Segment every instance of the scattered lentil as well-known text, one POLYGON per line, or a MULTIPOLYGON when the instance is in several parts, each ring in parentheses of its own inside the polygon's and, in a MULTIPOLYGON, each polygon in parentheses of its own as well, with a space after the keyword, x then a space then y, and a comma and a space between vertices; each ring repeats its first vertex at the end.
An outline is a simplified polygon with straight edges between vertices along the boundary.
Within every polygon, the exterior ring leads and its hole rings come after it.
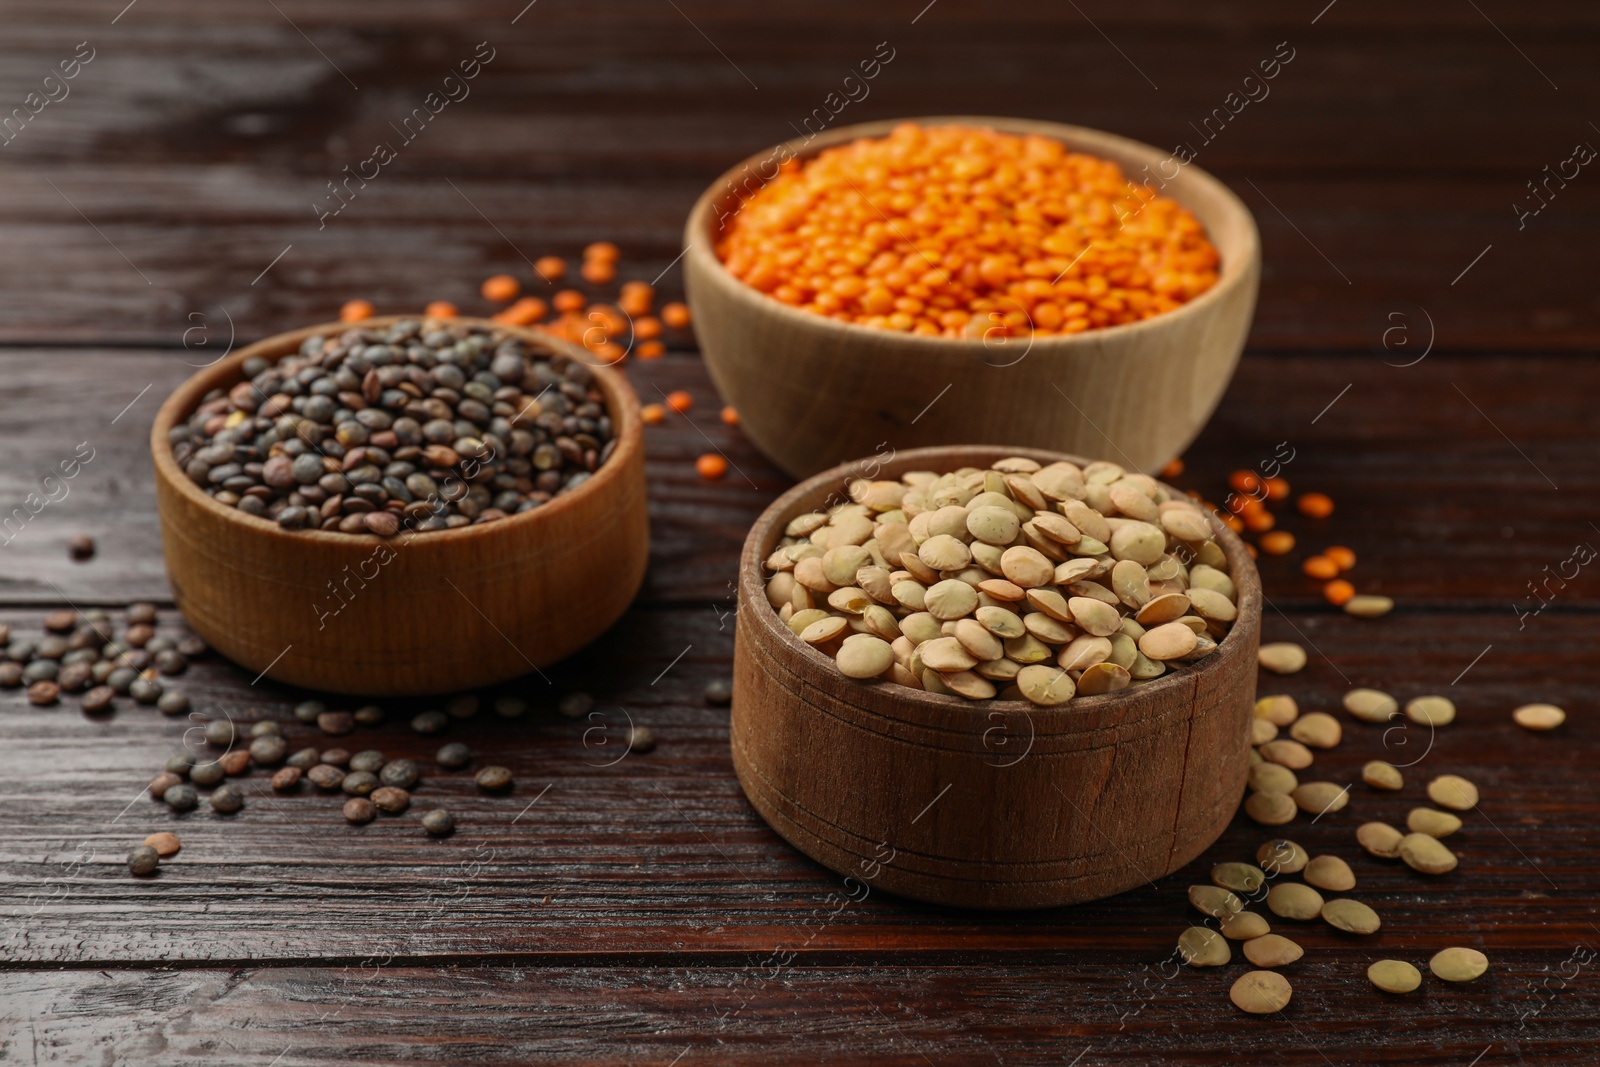
POLYGON ((262 767, 272 767, 282 763, 287 754, 287 743, 280 737, 273 734, 254 738, 249 747, 248 756, 255 764, 262 767))
POLYGON ((345 776, 339 768, 325 763, 321 763, 312 767, 305 772, 307 779, 320 789, 331 791, 339 788, 345 776))
POLYGON ((1452 982, 1465 982, 1474 980, 1484 974, 1488 968, 1488 959, 1482 952, 1468 947, 1450 947, 1439 952, 1430 959, 1429 966, 1433 974, 1440 979, 1452 982))
POLYGON ((369 798, 356 796, 351 798, 344 803, 342 811, 347 821, 356 825, 363 825, 371 822, 376 816, 377 808, 369 798))
POLYGON ((1321 910, 1321 917, 1331 925, 1346 932, 1364 935, 1375 933, 1380 927, 1381 923, 1379 916, 1370 906, 1351 898, 1341 898, 1325 902, 1321 910))
POLYGON ((223 781, 227 774, 220 760, 209 759, 202 762, 198 762, 190 768, 189 778, 192 783, 204 787, 210 787, 223 781))
POLYGON ((1349 788, 1332 782, 1316 781, 1301 784, 1292 791, 1291 796, 1301 811, 1314 816, 1341 810, 1348 804, 1349 788))
POLYGON ((1191 926, 1183 931, 1178 940, 1179 953, 1186 964, 1196 967, 1214 967, 1224 965, 1231 961, 1231 950, 1225 938, 1207 927, 1191 926))
POLYGON ((1312 858, 1306 867, 1303 876, 1305 882, 1319 889, 1334 892, 1347 892, 1357 884, 1355 875, 1347 862, 1338 857, 1324 854, 1312 858))
POLYGON ((1284 675, 1296 673, 1305 667, 1308 657, 1301 646, 1288 642, 1263 644, 1258 651, 1258 660, 1261 667, 1276 674, 1284 675))
POLYGON ((174 812, 186 812, 194 809, 198 804, 198 794, 192 786, 187 784, 175 784, 164 790, 162 798, 174 812))
POLYGON ((1442 696, 1432 695, 1414 698, 1405 705, 1405 714, 1408 719, 1419 724, 1433 726, 1442 726, 1453 722, 1456 716, 1456 707, 1449 699, 1442 696))
POLYGON ((1404 863, 1421 873, 1432 875, 1441 875, 1453 870, 1458 864, 1458 859, 1452 851, 1436 838, 1425 833, 1413 832, 1403 836, 1397 847, 1398 855, 1404 863))
POLYGON ((639 725, 631 728, 628 735, 628 748, 629 752, 647 753, 653 750, 657 743, 655 735, 648 726, 639 725))
POLYGON ((155 873, 159 863, 159 854, 154 847, 142 844, 130 851, 127 860, 129 872, 137 876, 147 876, 155 873))
POLYGON ((1363 618, 1375 618, 1388 614, 1394 607, 1393 598, 1371 594, 1357 594, 1345 600, 1342 606, 1346 614, 1363 618))
POLYGON ((382 708, 375 705, 365 705, 356 710, 352 716, 356 723, 360 725, 374 726, 383 723, 385 715, 382 708))
POLYGON ((211 792, 209 802, 212 808, 219 813, 230 814, 239 811, 244 805, 244 796, 237 786, 230 783, 220 786, 211 792))
POLYGON ((378 810, 391 814, 398 814, 403 812, 410 806, 410 794, 403 788, 392 786, 383 786, 376 789, 369 795, 373 804, 378 810))
POLYGON ((482 789, 489 792, 499 792, 509 789, 513 783, 512 775, 509 769, 499 765, 490 765, 479 770, 475 777, 476 784, 482 789))
POLYGON ((440 767, 448 769, 460 769, 465 767, 471 762, 472 756, 468 746, 459 742, 454 742, 441 747, 436 754, 435 760, 440 767))
POLYGON ((248 750, 236 749, 228 752, 219 757, 216 761, 226 775, 235 777, 247 775, 251 761, 251 754, 248 750))
POLYGON ((165 831, 152 833, 145 838, 143 844, 152 848, 160 857, 165 858, 177 854, 181 849, 181 842, 175 834, 165 831))
POLYGON ((376 775, 365 771, 350 771, 343 776, 340 783, 340 787, 343 792, 352 796, 367 796, 379 787, 379 781, 376 775))
POLYGON ((1429 835, 1436 838, 1444 838, 1458 831, 1462 825, 1462 819, 1450 813, 1422 807, 1412 808, 1407 817, 1407 826, 1410 831, 1429 835))
POLYGON ((1562 708, 1549 704, 1536 703, 1520 706, 1512 712, 1513 720, 1520 726, 1531 731, 1545 731, 1554 730, 1564 723, 1567 715, 1562 708))
POLYGON ((1267 907, 1279 917, 1300 921, 1309 921, 1318 917, 1324 904, 1323 897, 1313 888, 1304 884, 1284 882, 1273 886, 1267 896, 1267 907))
POLYGON ((1257 913, 1246 910, 1224 917, 1221 921, 1221 931, 1227 939, 1246 941, 1270 933, 1270 926, 1267 921, 1257 913))
POLYGON ((425 831, 430 835, 441 836, 451 833, 455 827, 455 818, 447 809, 439 808, 428 811, 423 815, 420 821, 425 831))
POLYGON ((1436 777, 1427 785, 1427 795, 1439 806, 1458 811, 1470 811, 1478 805, 1480 797, 1477 787, 1470 781, 1459 776, 1446 774, 1436 777))
POLYGON ((1368 853, 1378 858, 1391 859, 1399 857, 1399 846, 1405 835, 1393 826, 1383 822, 1373 821, 1361 825, 1356 832, 1357 841, 1368 853))
POLYGON ((1290 794, 1275 792, 1264 791, 1254 793, 1245 800, 1244 807, 1247 815, 1256 822, 1269 826, 1282 825, 1292 821, 1297 811, 1297 806, 1290 794))
POLYGON ((324 711, 317 715, 316 722, 319 729, 325 734, 332 736, 343 736, 353 731, 355 727, 354 716, 348 711, 324 711))
POLYGON ((1399 704, 1392 696, 1379 690, 1367 688, 1357 688, 1348 692, 1343 699, 1344 708, 1361 721, 1380 723, 1386 722, 1399 713, 1399 704))
POLYGON ((727 678, 717 678, 708 682, 704 689, 704 697, 707 703, 715 705, 725 705, 731 702, 733 691, 732 679, 727 678))
POLYGON ((1252 965, 1261 968, 1269 968, 1285 966, 1298 960, 1303 956, 1304 950, 1292 940, 1277 934, 1268 933, 1244 942, 1242 947, 1244 955, 1252 965))
POLYGON ((297 787, 304 773, 300 767, 291 765, 282 767, 274 773, 270 781, 271 788, 276 791, 281 792, 289 791, 297 787))
POLYGON ((1279 694, 1259 698, 1254 707, 1254 717, 1264 719, 1279 727, 1287 727, 1293 724, 1299 716, 1298 706, 1293 697, 1279 694))
POLYGON ((1332 716, 1323 712, 1312 712, 1298 718, 1290 727, 1290 734, 1293 739, 1313 748, 1330 749, 1338 745, 1342 737, 1342 729, 1338 721, 1332 716))
POLYGON ((398 759, 384 764, 378 773, 380 781, 384 786, 411 790, 419 779, 419 772, 415 762, 405 759, 398 759))
POLYGON ((1218 917, 1239 912, 1243 909, 1243 902, 1236 894, 1227 889, 1212 885, 1191 885, 1187 892, 1190 903, 1198 910, 1210 916, 1218 917))
POLYGON ((1363 765, 1362 772, 1363 779, 1370 787, 1396 792, 1404 786, 1404 780, 1401 771, 1386 761, 1374 760, 1363 765))
POLYGON ((382 752, 374 749, 359 751, 352 755, 348 763, 349 770, 376 773, 381 770, 386 761, 382 752))
POLYGON ((1282 1010, 1290 1001, 1293 989, 1287 979, 1273 971, 1253 970, 1240 977, 1231 987, 1230 1000, 1242 1010, 1252 1014, 1270 1014, 1282 1010))
POLYGON ((1306 850, 1293 841, 1280 838, 1264 842, 1258 849, 1256 855, 1257 862, 1268 875, 1274 876, 1297 873, 1304 869, 1310 859, 1306 850))
POLYGON ((96 714, 112 710, 115 693, 109 686, 97 686, 88 690, 82 698, 82 710, 87 713, 96 714))
POLYGON ((415 732, 426 735, 433 735, 444 731, 449 725, 449 717, 441 711, 431 710, 417 714, 411 721, 411 727, 415 732))
POLYGON ((1376 988, 1389 993, 1400 994, 1412 992, 1421 985, 1421 973, 1415 966, 1405 961, 1384 959, 1375 962, 1369 966, 1367 973, 1369 980, 1376 988))

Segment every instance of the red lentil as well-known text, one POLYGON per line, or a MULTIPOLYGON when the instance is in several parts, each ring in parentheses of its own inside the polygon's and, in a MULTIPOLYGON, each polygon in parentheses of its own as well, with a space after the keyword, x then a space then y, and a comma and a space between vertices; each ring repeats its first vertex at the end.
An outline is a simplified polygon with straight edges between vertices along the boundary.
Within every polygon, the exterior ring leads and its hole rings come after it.
POLYGON ((520 283, 510 275, 501 274, 489 277, 482 284, 480 288, 481 295, 487 300, 496 303, 508 303, 515 299, 520 293, 520 283))
POLYGON ((1301 495, 1297 501, 1297 506, 1301 513, 1309 517, 1317 519, 1325 518, 1332 514, 1334 509, 1334 501, 1325 494, 1312 492, 1301 495))
POLYGON ((1336 564, 1340 571, 1348 571, 1356 565, 1356 556, 1352 549, 1342 546, 1331 546, 1324 550, 1324 555, 1336 564))
POLYGON ((824 151, 809 161, 792 160, 744 203, 722 235, 716 250, 732 274, 786 304, 841 321, 948 337, 965 337, 970 323, 989 330, 989 312, 1000 312, 1009 328, 1053 335, 1134 322, 1175 309, 1217 283, 1219 258, 1197 219, 1177 202, 1127 180, 1115 162, 1069 151, 1058 141, 957 125, 924 127, 907 122, 882 139, 864 139, 824 151))

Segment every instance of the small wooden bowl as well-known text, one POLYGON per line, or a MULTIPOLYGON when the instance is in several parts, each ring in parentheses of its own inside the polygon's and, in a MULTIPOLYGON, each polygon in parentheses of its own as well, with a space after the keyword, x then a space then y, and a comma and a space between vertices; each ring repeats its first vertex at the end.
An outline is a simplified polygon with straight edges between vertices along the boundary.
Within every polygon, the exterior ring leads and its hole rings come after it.
MULTIPOLYGON (((641 419, 636 395, 619 371, 592 367, 619 438, 613 454, 587 483, 534 510, 483 525, 391 538, 318 531, 285 531, 276 524, 219 503, 195 486, 173 460, 167 433, 196 409, 207 392, 243 381, 242 363, 253 355, 274 360, 297 350, 305 338, 351 328, 334 322, 282 334, 258 342, 193 376, 170 396, 157 414, 151 437, 166 565, 176 603, 194 630, 219 652, 250 670, 285 683, 334 692, 377 695, 440 693, 478 687, 525 674, 569 655, 602 633, 623 613, 642 583, 649 553, 641 419)), ((478 320, 460 319, 517 336, 536 348, 581 358, 577 350, 537 333, 478 320)), ((386 326, 400 317, 370 319, 361 326, 386 326)))
MULTIPOLYGON (((813 477, 781 496, 758 520, 744 545, 739 579, 731 737, 733 763, 749 801, 778 833, 824 866, 884 890, 930 902, 978 908, 1041 908, 1105 897, 1160 878, 1194 859, 1220 835, 1240 802, 1248 767, 1262 601, 1258 574, 1241 540, 1212 520, 1238 590, 1239 617, 1213 655, 1153 681, 1110 695, 1076 698, 1060 708, 1041 708, 1022 701, 973 701, 841 676, 832 659, 798 640, 766 601, 763 563, 794 516, 820 508, 863 470, 856 464, 813 477)), ((1011 454, 1046 463, 1075 457, 1029 449, 965 446, 900 452, 872 476, 893 479, 905 471, 982 467, 1011 454)))
MULTIPOLYGON (((797 478, 889 445, 900 448, 978 441, 1105 455, 1124 466, 1151 472, 1184 450, 1210 416, 1231 378, 1249 329, 1260 275, 1259 239, 1251 213, 1232 192, 1200 168, 1187 164, 1160 191, 1195 213, 1222 257, 1221 277, 1215 287, 1178 309, 1149 320, 1062 337, 965 340, 920 336, 836 321, 791 307, 745 284, 727 271, 713 250, 721 220, 737 203, 733 190, 753 189, 781 155, 774 148, 729 170, 700 197, 685 226, 685 278, 701 352, 721 395, 739 411, 743 432, 782 468, 797 478)), ((785 151, 801 158, 858 138, 883 136, 905 120, 925 125, 956 123, 1056 138, 1069 148, 1116 161, 1130 178, 1173 170, 1170 152, 1084 127, 1037 121, 986 117, 934 117, 845 126, 787 144, 785 151)))

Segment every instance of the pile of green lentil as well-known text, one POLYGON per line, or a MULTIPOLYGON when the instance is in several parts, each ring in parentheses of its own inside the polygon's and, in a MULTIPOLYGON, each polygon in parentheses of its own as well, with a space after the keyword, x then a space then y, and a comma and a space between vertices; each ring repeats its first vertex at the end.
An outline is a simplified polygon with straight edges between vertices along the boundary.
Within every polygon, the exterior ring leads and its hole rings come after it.
POLYGON ((495 330, 441 320, 405 320, 384 327, 354 327, 332 337, 314 336, 275 364, 255 356, 243 365, 247 379, 228 390, 213 390, 190 418, 169 433, 174 459, 193 482, 218 501, 288 528, 388 535, 449 529, 529 511, 584 483, 612 455, 615 431, 589 367, 495 330))
POLYGON ((767 600, 800 639, 834 658, 842 674, 972 699, 1024 699, 1045 707, 1147 681, 1213 653, 1237 617, 1236 591, 1211 521, 1198 504, 1151 479, 1108 462, 1042 464, 1024 457, 1009 457, 984 470, 970 467, 948 473, 908 472, 897 481, 860 479, 849 485, 850 501, 793 518, 768 560, 767 600))

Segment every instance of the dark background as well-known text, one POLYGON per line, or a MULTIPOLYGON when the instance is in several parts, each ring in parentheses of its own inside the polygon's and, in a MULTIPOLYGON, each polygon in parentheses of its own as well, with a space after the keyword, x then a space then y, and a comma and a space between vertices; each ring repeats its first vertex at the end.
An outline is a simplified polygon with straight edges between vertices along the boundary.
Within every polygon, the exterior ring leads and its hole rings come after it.
MULTIPOLYGON (((186 849, 151 882, 129 879, 121 859, 145 834, 175 821, 137 792, 180 739, 182 725, 131 707, 102 722, 0 692, 0 1060, 48 1063, 592 1062, 1159 1063, 1583 1063, 1593 1059, 1600 1007, 1596 905, 1594 567, 1547 591, 1539 615, 1529 590, 1600 533, 1594 524, 1597 177, 1586 167, 1520 224, 1532 183, 1600 135, 1593 5, 1494 0, 1178 3, 738 3, 707 0, 438 2, 9 2, 0 13, 0 116, 87 40, 95 58, 0 151, 0 511, 10 511, 79 440, 97 452, 70 492, 0 551, 0 621, 34 634, 46 609, 170 601, 162 573, 145 437, 157 403, 196 364, 275 331, 329 319, 352 296, 397 313, 443 298, 480 313, 479 280, 605 238, 623 248, 622 272, 678 297, 681 218, 705 184, 736 160, 784 138, 885 41, 895 56, 837 122, 935 114, 1020 115, 1098 127, 1169 148, 1183 141, 1256 212, 1266 255, 1260 302, 1245 361, 1179 483, 1219 496, 1227 473, 1293 443, 1289 481, 1338 500, 1327 523, 1285 518, 1308 549, 1343 542, 1360 555, 1355 584, 1400 601, 1388 619, 1362 624, 1327 607, 1291 559, 1266 561, 1266 639, 1300 640, 1314 655, 1303 674, 1262 684, 1329 711, 1352 684, 1452 696, 1462 718, 1433 739, 1400 799, 1357 792, 1347 811, 1290 835, 1351 859, 1385 929, 1365 940, 1304 928, 1292 1007, 1272 1019, 1244 1018, 1225 998, 1236 974, 1162 968, 1188 916, 1182 889, 1221 859, 1247 859, 1267 833, 1240 820, 1192 869, 1107 902, 1026 916, 960 914, 875 896, 830 915, 839 881, 780 842, 745 805, 727 760, 726 711, 700 699, 732 655, 729 587, 744 529, 787 482, 715 415, 717 399, 692 349, 628 368, 644 401, 686 387, 696 409, 649 432, 653 565, 638 606, 587 654, 516 687, 542 710, 515 724, 477 719, 454 734, 514 767, 520 784, 509 801, 479 797, 464 779, 431 781, 417 802, 454 807, 463 829, 446 842, 424 840, 411 818, 351 829, 327 798, 257 796, 232 820, 199 811, 179 823, 186 849), (1451 770, 1480 783, 1485 802, 1452 841, 1462 868, 1434 881, 1359 855, 1351 834, 1368 817, 1400 823, 1428 777, 1451 770), (496 58, 325 230, 312 204, 483 40, 496 58), (1419 964, 1448 943, 1482 948, 1494 965, 1478 983, 1386 998, 1363 978, 1370 960, 1393 955, 1419 964), (1295 57, 1208 145, 1193 130, 1283 41, 1295 57), (574 687, 599 696, 612 748, 548 708, 574 687), (1532 699, 1566 705, 1573 719, 1553 737, 1520 732, 1507 713, 1532 699), (661 735, 659 750, 612 765, 623 708, 661 735), (739 470, 713 485, 691 470, 710 440, 739 470), (94 563, 68 563, 64 543, 84 531, 100 541, 94 563)), ((299 697, 213 660, 180 683, 200 708, 282 719, 299 697)), ((1347 722, 1345 746, 1318 759, 1329 780, 1350 781, 1365 759, 1416 760, 1425 741, 1347 722)), ((366 743, 421 758, 434 747, 394 724, 366 743)))

